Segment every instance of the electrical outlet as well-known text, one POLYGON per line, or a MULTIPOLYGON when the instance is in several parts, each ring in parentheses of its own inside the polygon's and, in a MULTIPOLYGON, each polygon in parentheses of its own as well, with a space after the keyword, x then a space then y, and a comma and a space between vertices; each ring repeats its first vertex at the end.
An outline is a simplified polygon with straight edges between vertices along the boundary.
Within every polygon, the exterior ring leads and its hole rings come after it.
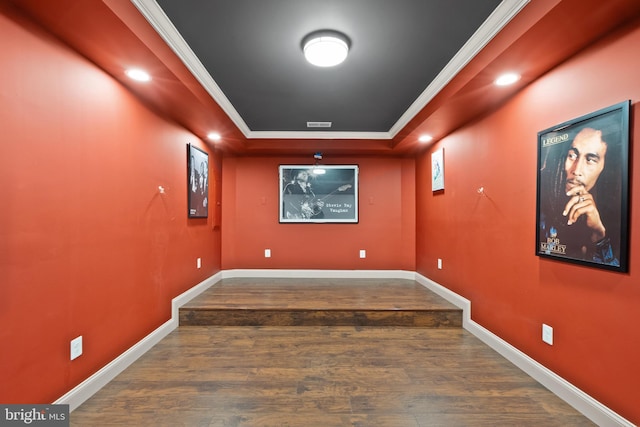
POLYGON ((82 355, 83 350, 82 347, 83 347, 82 336, 80 336, 70 341, 70 360, 73 360, 82 355))
POLYGON ((366 258, 366 250, 360 250, 359 254, 360 258, 366 258))
POLYGON ((546 343, 550 345, 553 345, 553 329, 550 325, 543 324, 542 327, 542 340, 546 343))
POLYGON ((271 256, 271 251, 270 249, 266 249, 265 248, 264 253, 265 258, 270 258, 271 256))
POLYGON ((197 258, 197 268, 200 269, 201 267, 201 258, 197 258))
POLYGON ((437 263, 437 267, 438 269, 442 269, 443 268, 442 265, 442 259, 439 259, 438 257, 437 263))

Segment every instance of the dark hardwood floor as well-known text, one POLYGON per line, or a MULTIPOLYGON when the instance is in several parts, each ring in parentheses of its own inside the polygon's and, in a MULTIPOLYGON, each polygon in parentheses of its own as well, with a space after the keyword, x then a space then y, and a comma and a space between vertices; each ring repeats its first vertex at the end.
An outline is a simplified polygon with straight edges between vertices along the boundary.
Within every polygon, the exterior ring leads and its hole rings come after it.
POLYGON ((462 327, 462 310, 456 307, 413 280, 388 279, 324 279, 238 278, 223 280, 180 308, 180 324, 191 326, 213 325, 222 326, 403 326, 462 327))
MULTIPOLYGON (((71 414, 72 426, 334 426, 414 426, 589 426, 591 422, 461 327, 387 326, 290 326, 186 326, 182 325, 71 414)), ((394 304, 403 299, 401 290, 413 292, 400 286, 390 301, 394 304)), ((323 309, 339 306, 340 302, 324 300, 313 305, 327 305, 323 309)), ((246 294, 238 299, 228 296, 227 304, 239 304, 246 294)), ((268 308, 274 307, 256 294, 255 299, 268 308)), ((282 293, 275 301, 278 306, 287 304, 282 293)), ((193 306, 201 306, 208 296, 204 293, 193 306)), ((298 291, 296 297, 306 301, 304 292, 298 291)), ((233 293, 243 290, 236 281, 233 293)), ((374 298, 371 291, 366 298, 383 300, 387 297, 374 298)), ((207 293, 220 292, 227 284, 207 293)), ((416 307, 425 302, 414 301, 416 307)), ((357 289, 363 285, 356 280, 357 289)))

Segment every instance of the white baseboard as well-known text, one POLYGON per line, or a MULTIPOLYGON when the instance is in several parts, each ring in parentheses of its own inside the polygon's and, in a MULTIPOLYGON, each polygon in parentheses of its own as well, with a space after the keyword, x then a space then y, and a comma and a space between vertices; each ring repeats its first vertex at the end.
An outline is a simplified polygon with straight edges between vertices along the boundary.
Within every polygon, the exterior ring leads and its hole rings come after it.
POLYGON ((615 426, 634 427, 635 425, 567 381, 555 373, 471 319, 471 302, 466 299, 416 272, 415 280, 430 290, 446 299, 450 302, 463 310, 463 327, 490 347, 577 410, 596 424, 603 427, 615 426))
POLYGON ((463 310, 463 328, 468 329, 469 322, 471 321, 471 302, 467 299, 459 295, 429 279, 423 276, 418 273, 414 273, 414 279, 419 283, 431 291, 445 299, 457 307, 463 310))
POLYGON ((232 270, 226 270, 222 272, 222 278, 325 278, 380 278, 378 279, 390 278, 414 280, 415 272, 400 270, 299 270, 256 269, 234 269, 232 270))
POLYGON ((221 279, 221 273, 217 273, 172 300, 172 314, 171 318, 140 341, 131 347, 115 359, 67 393, 54 402, 54 404, 68 404, 71 412, 78 407, 108 383, 150 349, 175 329, 178 327, 179 321, 178 309, 187 302, 214 284, 221 279))
POLYGON ((490 347, 598 425, 605 427, 612 426, 635 427, 633 424, 527 355, 500 338, 471 319, 471 302, 439 284, 415 272, 400 270, 307 270, 236 269, 222 271, 205 280, 172 300, 172 318, 166 322, 100 370, 53 403, 58 404, 69 404, 71 412, 78 407, 177 327, 179 323, 179 308, 187 302, 224 278, 258 277, 273 278, 393 278, 414 280, 463 310, 463 327, 490 347))

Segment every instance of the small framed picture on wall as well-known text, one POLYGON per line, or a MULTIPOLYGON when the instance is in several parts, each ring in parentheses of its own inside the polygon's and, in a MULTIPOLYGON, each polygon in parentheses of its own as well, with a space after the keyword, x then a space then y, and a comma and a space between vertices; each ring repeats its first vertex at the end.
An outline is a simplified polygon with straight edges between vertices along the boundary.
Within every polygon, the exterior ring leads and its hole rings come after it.
POLYGON ((208 217, 209 192, 209 178, 208 173, 209 169, 208 154, 202 150, 190 144, 187 145, 188 169, 188 218, 204 218, 208 217))
POLYGON ((629 126, 630 101, 625 101, 538 132, 538 153, 536 255, 547 258, 605 269, 626 272, 628 268, 629 126))
POLYGON ((437 191, 444 190, 444 153, 442 148, 432 153, 431 157, 432 175, 432 191, 437 191))

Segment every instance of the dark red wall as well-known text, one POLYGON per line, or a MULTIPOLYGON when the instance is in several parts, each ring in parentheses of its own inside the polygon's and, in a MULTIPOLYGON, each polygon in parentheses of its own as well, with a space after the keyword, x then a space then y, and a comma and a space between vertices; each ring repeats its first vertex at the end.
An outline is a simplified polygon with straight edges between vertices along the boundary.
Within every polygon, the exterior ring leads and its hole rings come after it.
POLYGON ((270 157, 225 157, 223 161, 223 196, 222 217, 223 225, 222 240, 223 244, 222 269, 276 268, 281 269, 396 269, 413 271, 415 267, 415 194, 414 160, 352 157, 326 159, 325 164, 357 164, 359 168, 359 222, 355 224, 282 224, 278 223, 279 186, 278 165, 313 164, 313 147, 310 146, 309 157, 274 158, 270 157), (267 247, 273 253, 271 258, 264 258, 264 251, 267 247), (366 250, 366 259, 358 258, 360 249, 366 250))
POLYGON ((640 422, 638 380, 640 376, 640 334, 636 326, 640 304, 640 245, 635 225, 640 221, 638 175, 634 170, 640 155, 632 146, 640 139, 638 100, 640 96, 639 66, 640 27, 637 23, 598 43, 533 83, 495 112, 443 139, 418 158, 416 169, 417 182, 429 182, 431 152, 444 147, 446 190, 441 194, 417 190, 417 271, 471 300, 474 320, 617 412, 636 423, 640 422), (537 138, 538 131, 627 99, 633 100, 632 122, 630 272, 622 274, 535 257, 537 138), (554 327, 554 346, 549 346, 541 341, 542 322, 554 327), (437 258, 443 258, 443 270, 437 270, 437 258), (477 192, 482 186, 484 195, 477 192))
MULTIPOLYGON (((171 315, 171 299, 220 270, 220 237, 211 220, 187 220, 186 143, 193 143, 208 149, 190 133, 152 113, 115 80, 10 9, 5 2, 0 4, 0 50, 3 56, 0 71, 0 185, 0 359, 0 403, 46 403, 54 401, 168 320, 171 315), (85 354, 73 361, 69 360, 70 340, 82 334, 85 354), (202 257, 202 269, 196 269, 196 257, 202 257)), ((220 161, 210 152, 212 164, 220 161)))

